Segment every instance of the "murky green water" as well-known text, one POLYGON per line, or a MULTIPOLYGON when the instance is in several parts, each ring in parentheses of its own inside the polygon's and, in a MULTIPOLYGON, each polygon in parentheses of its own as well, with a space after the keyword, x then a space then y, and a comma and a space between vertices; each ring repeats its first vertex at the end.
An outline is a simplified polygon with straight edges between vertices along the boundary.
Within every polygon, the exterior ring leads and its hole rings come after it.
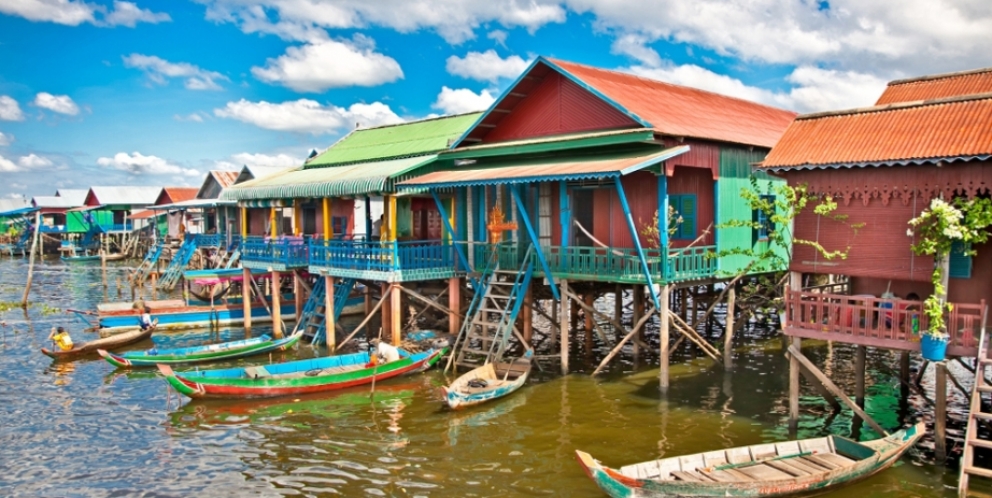
MULTIPOLYGON (((38 353, 52 325, 70 326, 77 341, 85 340, 80 323, 66 313, 48 314, 38 305, 24 315, 19 309, 5 313, 0 331, 0 496, 280 496, 547 496, 592 497, 603 496, 574 461, 574 449, 584 449, 608 465, 618 466, 655 457, 787 439, 787 365, 778 342, 756 328, 743 337, 732 373, 701 359, 672 366, 672 387, 666 400, 658 396, 655 360, 649 357, 642 367, 620 362, 604 377, 593 379, 586 374, 604 353, 600 347, 588 359, 576 343, 572 361, 577 372, 564 378, 552 373, 559 367, 550 364, 527 387, 508 399, 458 413, 443 408, 436 388, 446 381, 439 371, 379 383, 371 400, 369 387, 308 397, 260 401, 196 401, 178 397, 152 370, 122 373, 98 358, 60 364, 38 353)), ((955 496, 956 470, 932 462, 927 440, 892 469, 865 482, 835 492, 832 496, 955 496)), ((99 267, 50 261, 36 271, 34 300, 58 308, 91 309, 104 295, 99 267)), ((920 396, 900 404, 896 355, 871 350, 868 410, 890 429, 930 415, 930 408, 920 396)), ((822 400, 806 392, 799 437, 851 433, 851 417, 847 411, 832 417, 822 400)), ((853 349, 823 346, 807 350, 849 393, 853 393, 853 349)), ((26 260, 0 259, 0 301, 19 301, 26 272, 26 260)), ((154 340, 165 348, 209 339, 207 333, 158 334, 154 340)), ((966 402, 952 391, 952 413, 962 421, 966 402)), ((110 272, 110 295, 114 298, 117 273, 110 272)), ((223 337, 239 338, 244 332, 231 329, 223 337)), ((308 346, 290 356, 314 354, 308 346)))

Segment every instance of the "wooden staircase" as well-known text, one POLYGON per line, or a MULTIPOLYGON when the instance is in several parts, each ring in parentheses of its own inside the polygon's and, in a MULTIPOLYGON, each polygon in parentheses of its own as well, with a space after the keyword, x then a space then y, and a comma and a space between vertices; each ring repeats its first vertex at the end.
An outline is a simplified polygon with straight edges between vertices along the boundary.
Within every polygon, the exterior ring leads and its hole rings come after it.
POLYGON ((171 260, 162 277, 158 282, 158 288, 162 290, 172 290, 177 284, 179 280, 198 248, 197 239, 195 236, 187 236, 177 252, 171 260))
POLYGON ((520 270, 504 271, 499 268, 498 259, 498 249, 493 252, 495 256, 478 280, 479 286, 466 315, 467 318, 456 340, 446 370, 451 367, 464 367, 470 369, 501 359, 513 334, 515 322, 522 305, 524 296, 533 276, 533 246, 529 246, 520 270))
MULTIPOLYGON (((326 342, 326 312, 325 301, 326 295, 325 278, 318 278, 314 285, 302 312, 300 321, 298 326, 303 330, 303 337, 310 340, 311 344, 322 344, 326 342)), ((334 287, 334 316, 335 322, 339 318, 354 287, 356 280, 343 278, 337 280, 334 287)))
POLYGON ((992 392, 992 386, 986 376, 992 364, 992 359, 989 358, 988 341, 985 331, 985 323, 983 323, 979 343, 975 374, 975 379, 972 392, 967 429, 965 435, 964 449, 960 465, 960 473, 958 489, 958 497, 966 497, 977 493, 969 493, 970 478, 974 476, 992 479, 992 469, 983 468, 975 466, 975 448, 981 448, 992 450, 992 441, 987 430, 984 437, 979 435, 978 426, 982 424, 992 427, 992 412, 983 410, 982 396, 992 392))
POLYGON ((140 284, 144 282, 150 273, 155 267, 163 251, 164 246, 164 242, 159 242, 149 250, 149 252, 135 271, 131 278, 133 283, 140 284))

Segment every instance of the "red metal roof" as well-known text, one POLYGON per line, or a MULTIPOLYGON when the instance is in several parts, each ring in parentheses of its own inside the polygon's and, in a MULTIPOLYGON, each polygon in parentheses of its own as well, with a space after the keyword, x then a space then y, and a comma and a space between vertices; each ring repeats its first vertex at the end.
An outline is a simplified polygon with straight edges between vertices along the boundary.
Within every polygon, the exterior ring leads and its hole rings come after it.
POLYGON ((891 81, 875 105, 881 105, 902 102, 910 102, 986 93, 992 92, 992 68, 986 68, 969 71, 926 76, 918 78, 891 81))
POLYGON ((239 174, 239 171, 231 171, 213 170, 209 172, 223 189, 233 185, 239 174))
POLYGON ((676 136, 692 137, 772 148, 795 117, 797 113, 698 89, 663 82, 616 71, 612 71, 560 60, 549 59, 549 61, 645 121, 661 133, 676 136))
POLYGON ((169 204, 194 199, 199 190, 199 187, 164 187, 155 204, 169 204))
POLYGON ((811 114, 797 118, 763 162, 762 167, 795 168, 831 165, 842 166, 881 164, 896 164, 928 159, 954 160, 992 155, 992 93, 907 104, 897 104, 829 113, 811 114))

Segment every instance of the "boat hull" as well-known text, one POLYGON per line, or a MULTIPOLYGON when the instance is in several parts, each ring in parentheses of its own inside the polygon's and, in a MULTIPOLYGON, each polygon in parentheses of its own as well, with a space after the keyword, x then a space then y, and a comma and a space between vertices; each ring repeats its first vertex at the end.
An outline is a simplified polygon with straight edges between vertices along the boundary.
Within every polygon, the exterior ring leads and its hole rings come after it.
MULTIPOLYGON (((243 324, 245 315, 243 306, 238 305, 217 306, 212 309, 208 306, 193 306, 152 312, 151 317, 159 321, 159 330, 179 330, 210 327, 214 325, 224 325, 243 324)), ((100 332, 101 336, 114 335, 120 331, 138 326, 140 314, 128 314, 100 315, 99 320, 100 332)), ((261 306, 254 306, 251 310, 252 324, 271 323, 272 318, 266 308, 261 306)), ((284 321, 289 322, 295 321, 295 304, 291 303, 281 306, 281 310, 284 321)))
POLYGON ((441 388, 446 402, 451 409, 462 409, 485 403, 489 401, 507 396, 520 389, 526 382, 530 372, 529 363, 526 370, 512 381, 501 383, 490 388, 468 392, 463 391, 458 387, 464 385, 472 379, 481 378, 488 380, 496 380, 499 376, 492 369, 492 364, 475 369, 461 376, 449 386, 441 388))
POLYGON ((921 423, 890 436, 864 444, 877 450, 873 456, 857 461, 853 465, 839 468, 823 473, 788 479, 723 482, 697 482, 669 480, 640 479, 631 477, 611 468, 603 466, 588 454, 581 451, 576 451, 577 459, 588 475, 606 494, 614 498, 652 497, 686 497, 701 498, 734 497, 780 497, 818 494, 868 478, 892 466, 925 432, 925 426, 921 423))
MULTIPOLYGON (((184 354, 176 350, 171 351, 167 350, 161 351, 153 355, 146 351, 117 355, 103 350, 97 351, 107 362, 119 368, 150 367, 160 364, 166 364, 170 365, 200 363, 229 360, 276 351, 281 351, 294 347, 302 334, 298 333, 279 340, 273 340, 268 337, 238 341, 231 343, 232 347, 221 350, 211 350, 207 347, 184 354)), ((223 342, 212 346, 224 346, 223 342)), ((188 350, 195 350, 199 348, 184 348, 188 350)))
MULTIPOLYGON (((210 371, 174 373, 168 365, 158 365, 168 382, 179 392, 191 398, 262 398, 305 394, 336 390, 363 385, 425 370, 437 362, 441 355, 442 351, 430 351, 405 357, 396 361, 349 372, 289 378, 251 378, 244 369, 229 369, 221 371, 210 371)), ((332 369, 336 359, 347 358, 354 359, 356 363, 367 362, 369 358, 367 352, 343 357, 331 357, 263 366, 269 369, 302 372, 319 368, 323 365, 332 369)))
POLYGON ((42 353, 54 359, 61 360, 67 360, 81 357, 92 354, 96 354, 99 349, 109 349, 121 347, 139 342, 150 338, 155 329, 154 327, 146 330, 134 330, 106 338, 96 340, 75 345, 73 349, 67 351, 55 350, 50 350, 46 348, 41 348, 42 353))

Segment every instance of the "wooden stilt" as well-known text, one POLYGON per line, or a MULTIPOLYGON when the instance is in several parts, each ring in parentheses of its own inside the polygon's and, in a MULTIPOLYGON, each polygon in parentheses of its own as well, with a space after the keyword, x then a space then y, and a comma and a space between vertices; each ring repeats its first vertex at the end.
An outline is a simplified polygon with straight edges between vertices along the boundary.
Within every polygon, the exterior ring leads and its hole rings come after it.
POLYGON ((559 333, 561 335, 561 325, 563 322, 559 321, 559 307, 561 303, 553 300, 551 300, 551 325, 555 330, 551 330, 549 339, 552 352, 557 345, 559 333))
POLYGON ((800 371, 802 375, 806 380, 808 384, 812 386, 831 406, 835 412, 840 411, 842 407, 833 394, 821 383, 817 377, 800 363, 800 371))
POLYGON ((901 391, 901 399, 904 400, 908 398, 910 381, 910 356, 908 351, 904 351, 900 353, 900 369, 901 391))
POLYGON ((561 296, 562 315, 561 316, 560 327, 561 341, 560 346, 561 364, 562 374, 567 375, 569 371, 569 340, 570 330, 569 325, 574 315, 568 294, 568 281, 563 279, 560 283, 562 291, 561 296))
MULTIPOLYGON (((244 318, 243 324, 245 331, 246 337, 251 335, 252 321, 251 312, 252 308, 251 301, 251 270, 248 268, 243 268, 242 295, 244 318)), ((154 279, 158 277, 153 277, 153 289, 154 287, 154 279)))
POLYGON ((391 324, 391 312, 392 308, 391 301, 388 300, 391 297, 390 292, 391 286, 387 283, 381 283, 381 298, 386 300, 386 304, 381 307, 381 328, 383 331, 390 330, 391 324))
POLYGON ((634 324, 633 329, 623 338, 617 344, 601 362, 594 372, 591 374, 594 376, 600 372, 620 351, 624 345, 633 338, 635 334, 639 332, 650 317, 656 311, 652 306, 651 311, 634 324))
POLYGON ((283 337, 281 310, 281 274, 277 271, 272 271, 271 287, 272 319, 273 337, 278 339, 283 337))
MULTIPOLYGON (((614 311, 615 321, 619 323, 623 323, 623 290, 621 284, 616 284, 614 292, 614 311)), ((614 330, 614 339, 618 341, 620 338, 621 330, 614 330)))
MULTIPOLYGON (((29 259, 29 266, 26 285, 22 299, 22 307, 27 308, 30 289, 33 281, 33 272, 36 252, 41 230, 40 227, 40 211, 36 211, 34 231, 29 259)), ((106 287, 106 272, 105 267, 106 263, 104 258, 101 258, 104 269, 104 284, 106 287)))
POLYGON ((593 331, 595 318, 594 314, 588 311, 587 310, 592 308, 594 303, 594 296, 591 291, 583 295, 583 300, 586 307, 584 311, 584 324, 585 328, 584 335, 584 351, 586 355, 591 355, 593 346, 593 331))
POLYGON ((461 279, 457 277, 453 277, 449 279, 448 296, 449 303, 448 308, 454 312, 449 312, 449 334, 456 336, 459 334, 462 325, 460 313, 461 313, 461 279))
POLYGON ((855 397, 856 401, 860 407, 864 408, 865 396, 865 377, 866 355, 866 346, 859 346, 856 348, 855 369, 856 378, 855 397))
POLYGON ((689 288, 683 288, 679 290, 680 300, 680 314, 684 322, 688 320, 688 300, 689 288))
POLYGON ((365 286, 364 295, 364 310, 366 317, 372 313, 372 309, 374 305, 372 301, 372 290, 371 286, 365 286))
POLYGON ((532 346, 533 328, 533 287, 529 285, 524 295, 524 301, 522 307, 523 333, 522 333, 524 341, 526 347, 530 348, 532 346))
MULTIPOLYGON (((634 285, 632 293, 633 297, 633 320, 636 324, 644 315, 645 307, 645 287, 641 285, 634 285)), ((640 356, 640 341, 635 341, 633 345, 633 354, 636 359, 640 356)), ((643 339, 643 328, 642 331, 637 334, 637 339, 643 339)))
POLYGON ((390 292, 392 293, 391 298, 391 341, 392 345, 399 346, 402 339, 401 335, 402 329, 402 292, 400 291, 401 283, 393 283, 390 292))
POLYGON ((669 305, 670 301, 670 286, 666 285, 662 287, 660 299, 661 309, 659 310, 660 316, 660 358, 659 381, 659 386, 662 393, 666 394, 669 387, 669 359, 670 354, 669 345, 670 309, 669 305))
POLYGON ((794 435, 798 429, 799 407, 800 375, 800 364, 799 355, 801 352, 801 337, 793 337, 791 341, 792 345, 789 347, 789 351, 794 353, 790 355, 789 384, 789 428, 790 436, 794 435))
POLYGON ((573 299, 569 301, 570 309, 570 318, 568 332, 571 337, 575 337, 578 329, 579 309, 578 303, 573 299))
POLYGON ((947 457, 946 420, 947 422, 947 371, 946 362, 935 362, 936 370, 935 395, 936 399, 936 405, 934 415, 934 433, 935 455, 938 464, 943 464, 947 457))
POLYGON ((325 295, 324 312, 325 320, 325 340, 329 355, 333 352, 336 347, 336 322, 334 314, 335 288, 334 276, 324 276, 325 280, 325 295))
POLYGON ((301 319, 304 302, 303 299, 303 286, 301 280, 301 276, 298 270, 294 270, 293 274, 294 284, 294 295, 295 315, 295 319, 298 324, 301 319))
POLYGON ((728 290, 726 321, 724 336, 724 366, 728 369, 732 368, 733 358, 733 343, 736 297, 734 288, 733 287, 728 290))

